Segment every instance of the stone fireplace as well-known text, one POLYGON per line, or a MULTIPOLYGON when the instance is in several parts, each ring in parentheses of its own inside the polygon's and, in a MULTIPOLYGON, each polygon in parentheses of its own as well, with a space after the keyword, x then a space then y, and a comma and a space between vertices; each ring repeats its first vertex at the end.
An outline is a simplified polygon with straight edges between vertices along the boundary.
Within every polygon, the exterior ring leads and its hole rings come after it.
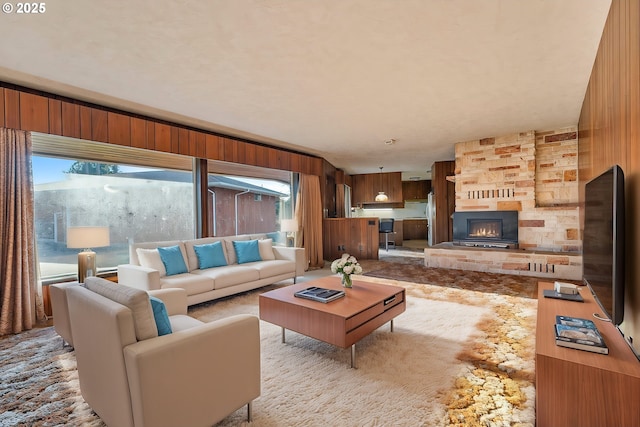
POLYGON ((518 211, 471 211, 469 212, 455 212, 453 215, 453 244, 462 246, 492 248, 514 249, 518 247, 518 211))
POLYGON ((578 165, 577 127, 571 127, 544 132, 530 131, 458 143, 455 148, 456 157, 455 186, 455 211, 453 217, 453 241, 425 248, 425 266, 580 280, 582 273, 581 242, 579 230, 578 187, 577 175, 578 165), (503 220, 496 216, 498 212, 516 214, 515 222, 506 229, 503 220))

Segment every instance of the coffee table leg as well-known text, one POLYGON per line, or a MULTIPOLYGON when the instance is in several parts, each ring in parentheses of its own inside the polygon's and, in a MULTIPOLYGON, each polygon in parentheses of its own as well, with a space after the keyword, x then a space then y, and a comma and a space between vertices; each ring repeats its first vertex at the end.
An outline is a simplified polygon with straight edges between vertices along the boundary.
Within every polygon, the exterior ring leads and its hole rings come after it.
POLYGON ((281 338, 281 342, 284 343, 285 343, 285 329, 286 328, 282 327, 281 338))
POLYGON ((392 318, 391 320, 390 323, 390 332, 393 332, 394 323, 392 318))
POLYGON ((351 345, 351 368, 356 368, 356 347, 355 343, 351 345))

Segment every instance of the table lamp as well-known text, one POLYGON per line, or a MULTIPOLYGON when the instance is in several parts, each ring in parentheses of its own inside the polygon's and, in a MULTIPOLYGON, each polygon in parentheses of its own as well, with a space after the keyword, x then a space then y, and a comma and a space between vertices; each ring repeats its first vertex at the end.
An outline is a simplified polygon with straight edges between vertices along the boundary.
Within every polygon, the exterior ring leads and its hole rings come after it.
POLYGON ((78 254, 78 282, 84 283, 85 278, 96 274, 96 253, 89 248, 110 246, 109 231, 109 227, 68 227, 67 232, 67 248, 81 248, 84 250, 78 254))
POLYGON ((293 242, 295 238, 295 234, 298 230, 298 223, 296 219, 283 219, 281 226, 281 231, 286 233, 286 246, 290 247, 294 246, 293 242))

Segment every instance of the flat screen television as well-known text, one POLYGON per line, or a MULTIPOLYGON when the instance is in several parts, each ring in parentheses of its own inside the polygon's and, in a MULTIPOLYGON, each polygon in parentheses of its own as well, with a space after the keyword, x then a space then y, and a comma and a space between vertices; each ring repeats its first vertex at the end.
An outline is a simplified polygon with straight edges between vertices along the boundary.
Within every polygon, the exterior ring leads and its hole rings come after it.
POLYGON ((588 285, 608 320, 617 326, 624 320, 625 264, 624 259, 625 255, 624 178, 622 169, 616 165, 585 184, 585 194, 583 248, 583 282, 588 285))

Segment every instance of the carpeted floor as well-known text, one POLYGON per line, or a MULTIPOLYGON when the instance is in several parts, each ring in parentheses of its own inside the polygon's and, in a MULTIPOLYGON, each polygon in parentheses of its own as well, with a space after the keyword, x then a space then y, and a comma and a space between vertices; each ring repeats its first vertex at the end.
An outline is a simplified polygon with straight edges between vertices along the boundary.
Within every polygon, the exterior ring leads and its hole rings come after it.
POLYGON ((387 252, 381 249, 379 260, 362 260, 361 264, 366 276, 407 281, 417 283, 432 284, 440 286, 506 295, 533 298, 537 298, 537 282, 544 279, 534 277, 458 270, 425 267, 424 262, 424 253, 422 249, 402 248, 404 249, 391 249, 387 252))
MULTIPOLYGON (((282 346, 279 342, 279 328, 261 322, 262 352, 269 362, 263 365, 263 394, 254 404, 254 427, 286 425, 346 425, 534 426, 535 422, 533 339, 535 335, 536 279, 522 277, 424 268, 420 251, 391 250, 376 261, 362 261, 366 280, 401 280, 418 311, 434 312, 441 308, 460 307, 477 316, 455 322, 473 324, 474 330, 461 332, 459 341, 444 353, 442 337, 447 335, 449 317, 446 310, 434 318, 423 322, 439 332, 426 334, 433 346, 420 348, 434 350, 430 360, 439 357, 455 365, 424 364, 411 345, 406 346, 403 340, 424 339, 424 327, 413 330, 414 321, 403 327, 400 315, 396 322, 398 333, 390 334, 381 328, 361 343, 359 350, 359 369, 351 371, 346 368, 348 352, 302 336, 293 338, 290 345, 282 346), (292 370, 290 361, 301 358, 337 366, 353 381, 354 396, 341 384, 342 375, 333 382, 312 381, 296 394, 286 394, 288 389, 277 389, 282 385, 280 369, 292 370), (376 388, 388 386, 392 376, 398 384, 397 364, 374 362, 402 347, 407 347, 407 367, 413 359, 423 377, 416 382, 413 374, 402 379, 413 392, 402 390, 390 396, 378 396, 376 388), (304 396, 320 384, 324 384, 317 399, 347 400, 335 417, 318 417, 318 407, 314 413, 304 412, 313 406, 304 396), (397 398, 412 406, 409 417, 391 422, 385 413, 399 415, 393 403, 397 398), (437 388, 422 389, 422 384, 439 371, 448 372, 449 377, 435 381, 437 388), (299 415, 286 418, 278 415, 288 406, 299 415), (380 375, 382 383, 367 389, 371 376, 380 375), (416 393, 424 399, 418 403, 413 401, 416 393), (354 404, 360 401, 368 402, 364 407, 354 404), (295 408, 296 401, 304 404, 295 408)), ((73 350, 61 348, 61 340, 51 328, 39 328, 25 333, 0 339, 0 425, 48 426, 65 425, 103 425, 79 395, 73 350)), ((233 312, 242 301, 249 301, 247 308, 257 306, 250 300, 264 289, 191 308, 192 315, 206 320, 233 312)), ((242 425, 243 410, 222 421, 220 425, 242 425)), ((309 272, 307 279, 328 273, 324 271, 309 272)), ((290 379, 297 384, 305 378, 290 379)))
POLYGON ((548 279, 526 276, 501 274, 425 267, 424 262, 424 252, 422 247, 399 247, 388 251, 381 249, 379 253, 379 260, 361 260, 360 263, 366 276, 375 277, 419 283, 491 293, 537 299, 537 282, 548 279))

